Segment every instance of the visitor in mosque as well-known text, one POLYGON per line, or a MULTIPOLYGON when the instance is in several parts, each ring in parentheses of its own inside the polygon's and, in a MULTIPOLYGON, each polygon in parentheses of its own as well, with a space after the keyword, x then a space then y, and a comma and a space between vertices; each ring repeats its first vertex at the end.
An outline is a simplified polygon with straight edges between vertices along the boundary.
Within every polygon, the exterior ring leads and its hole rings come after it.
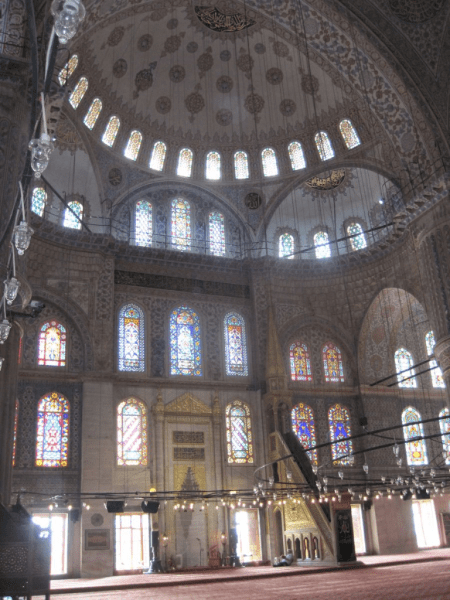
POLYGON ((276 567, 289 566, 293 563, 294 557, 292 551, 290 549, 286 555, 281 555, 280 560, 280 561, 272 566, 276 567))

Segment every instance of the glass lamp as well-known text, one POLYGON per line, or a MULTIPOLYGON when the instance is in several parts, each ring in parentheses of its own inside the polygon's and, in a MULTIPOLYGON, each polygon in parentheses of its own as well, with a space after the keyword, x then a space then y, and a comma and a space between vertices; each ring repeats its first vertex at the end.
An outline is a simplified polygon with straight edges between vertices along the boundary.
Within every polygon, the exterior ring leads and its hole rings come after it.
POLYGON ((20 283, 14 276, 10 279, 4 281, 5 289, 5 298, 9 306, 13 303, 17 296, 20 285, 20 283))
POLYGON ((31 237, 34 231, 27 223, 24 219, 21 223, 14 228, 14 236, 15 244, 17 251, 19 255, 23 255, 30 245, 31 237))
POLYGON ((85 17, 86 11, 81 1, 82 0, 53 0, 51 7, 51 12, 54 17, 54 28, 61 44, 67 44, 67 42, 75 36, 79 25, 85 17))
POLYGON ((39 138, 32 139, 29 144, 29 149, 31 152, 31 166, 35 174, 35 178, 40 178, 42 173, 44 172, 48 165, 50 155, 54 148, 54 144, 49 134, 44 131, 39 138))
POLYGON ((0 321, 0 344, 3 344, 8 338, 11 329, 11 325, 8 320, 5 317, 1 323, 0 321))

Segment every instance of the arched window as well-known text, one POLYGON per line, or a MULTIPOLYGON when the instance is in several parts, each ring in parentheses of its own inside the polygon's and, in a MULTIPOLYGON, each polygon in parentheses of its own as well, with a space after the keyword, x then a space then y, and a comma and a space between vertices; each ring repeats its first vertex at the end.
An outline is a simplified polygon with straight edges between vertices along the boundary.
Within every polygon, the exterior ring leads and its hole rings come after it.
POLYGON ((346 439, 351 437, 351 431, 350 416, 348 410, 339 404, 336 404, 328 410, 328 417, 330 437, 330 441, 334 442, 331 447, 332 460, 335 466, 342 465, 352 465, 354 462, 354 458, 351 454, 353 450, 352 440, 346 439))
POLYGON ((292 170, 296 171, 297 170, 304 169, 306 166, 306 162, 301 144, 297 141, 294 141, 289 144, 288 149, 289 155, 290 157, 292 170))
POLYGON ((77 109, 80 103, 87 91, 88 87, 88 81, 86 77, 81 77, 76 85, 69 98, 69 102, 74 109, 77 109))
POLYGON ((367 247, 367 243, 366 238, 361 225, 357 222, 352 222, 347 227, 347 235, 354 237, 350 237, 350 241, 352 250, 358 250, 363 249, 367 247))
MULTIPOLYGON (((434 388, 446 388, 441 369, 438 367, 437 363, 434 359, 429 362, 430 368, 434 368, 430 372, 431 374, 432 384, 434 388)), ((434 332, 430 331, 426 334, 425 338, 427 353, 428 357, 434 354, 435 341, 434 332)))
POLYGON ((283 258, 292 259, 294 258, 293 254, 295 245, 294 242, 294 238, 292 234, 286 232, 279 235, 279 257, 283 258))
POLYGON ((440 411, 439 416, 441 418, 440 423, 440 429, 442 436, 441 436, 443 448, 443 452, 446 464, 450 464, 450 412, 448 408, 445 408, 440 411))
POLYGON ((127 145, 124 152, 124 156, 136 162, 138 156, 142 141, 143 137, 141 132, 137 130, 133 130, 130 134, 127 145))
POLYGON ((414 369, 410 368, 414 365, 412 354, 404 348, 400 348, 396 351, 394 356, 398 382, 399 387, 410 388, 416 388, 417 386, 414 369))
POLYGON ((12 461, 12 467, 15 467, 16 461, 17 436, 18 431, 19 413, 19 402, 17 398, 16 397, 15 404, 14 419, 13 438, 12 461))
POLYGON ((120 119, 116 116, 112 116, 109 120, 102 137, 102 142, 109 147, 113 146, 115 140, 120 127, 120 119))
POLYGON ((165 143, 161 141, 157 141, 154 145, 152 150, 150 162, 149 167, 154 170, 161 171, 163 170, 166 154, 167 149, 165 143))
POLYGON ((248 376, 248 371, 247 346, 245 321, 242 316, 236 313, 230 313, 225 316, 224 322, 225 350, 226 374, 231 375, 248 376))
POLYGON ((55 320, 51 320, 43 324, 40 329, 38 347, 38 365, 49 366, 65 366, 66 362, 66 329, 62 324, 55 320))
POLYGON ((335 345, 331 343, 327 343, 322 350, 322 356, 324 368, 325 382, 344 382, 344 377, 341 350, 335 345))
POLYGON ((136 305, 131 303, 123 306, 119 312, 118 341, 118 367, 119 371, 124 371, 145 372, 145 324, 143 311, 136 305))
POLYGON ((232 464, 253 463, 253 448, 250 410, 248 406, 239 400, 235 400, 226 407, 226 426, 228 463, 232 464))
POLYGON ((33 190, 31 201, 31 210, 36 214, 41 217, 43 216, 45 207, 47 200, 47 195, 44 189, 40 187, 38 187, 33 190))
POLYGON ((206 178, 212 180, 219 180, 221 177, 221 157, 219 153, 215 151, 212 151, 207 154, 206 161, 206 178))
POLYGON ((312 375, 310 358, 307 346, 305 344, 298 342, 294 342, 290 347, 290 364, 291 380, 296 381, 312 381, 312 375))
POLYGON ((209 233, 210 251, 212 255, 219 256, 225 256, 225 231, 224 218, 223 214, 216 212, 211 212, 209 215, 209 233))
POLYGON ((234 159, 235 179, 245 179, 249 178, 249 174, 248 157, 247 153, 241 150, 234 153, 234 159))
MULTIPOLYGON (((316 438, 314 418, 313 410, 307 405, 301 403, 292 409, 291 413, 292 429, 297 436, 304 449, 316 446, 316 438)), ((307 450, 307 454, 312 464, 318 464, 317 449, 307 450)))
POLYGON ((117 464, 129 466, 147 466, 147 409, 144 403, 134 398, 130 398, 120 403, 117 409, 117 464))
POLYGON ((152 204, 146 200, 140 200, 136 202, 135 209, 135 245, 146 247, 150 247, 152 243, 152 204))
POLYGON ((77 229, 81 229, 81 223, 83 216, 83 206, 80 201, 73 200, 68 203, 68 207, 65 208, 64 215, 63 226, 68 228, 77 229))
POLYGON ((179 154, 177 169, 177 175, 184 177, 190 177, 192 172, 193 152, 188 148, 183 148, 179 154))
POLYGON ((178 250, 183 251, 189 251, 191 244, 191 229, 190 208, 190 204, 186 201, 180 198, 172 200, 172 246, 178 250))
POLYGON ((66 398, 56 392, 53 392, 41 398, 38 404, 36 448, 35 465, 39 467, 68 467, 69 430, 69 416, 70 410, 69 403, 66 398))
POLYGON ((202 354, 199 316, 192 310, 185 306, 182 306, 172 312, 170 319, 170 353, 171 375, 185 375, 202 376, 202 354))
POLYGON ((356 147, 361 144, 361 142, 356 130, 350 120, 345 119, 340 122, 339 126, 341 134, 347 149, 351 149, 356 147))
POLYGON ((95 98, 92 102, 83 120, 85 125, 88 129, 92 130, 95 125, 100 114, 102 109, 102 102, 100 98, 95 98))
POLYGON ((329 243, 329 237, 327 231, 320 231, 315 234, 313 239, 315 248, 315 254, 316 258, 320 259, 325 258, 329 258, 331 255, 331 249, 329 243))
POLYGON ((404 438, 407 443, 405 444, 407 460, 407 464, 411 466, 422 465, 428 464, 426 444, 425 445, 425 440, 408 441, 418 437, 423 436, 423 425, 417 421, 421 421, 421 416, 419 412, 412 407, 407 407, 402 413, 402 419, 404 438))
POLYGON ((278 175, 278 169, 277 160, 275 152, 273 148, 265 148, 261 154, 262 159, 263 173, 266 177, 278 175))
POLYGON ((70 78, 76 69, 78 65, 79 60, 78 55, 74 54, 69 60, 60 72, 58 78, 60 85, 64 86, 70 78))
POLYGON ((335 154, 328 135, 325 131, 321 131, 316 134, 314 139, 315 139, 316 146, 320 157, 322 161, 328 160, 334 157, 335 154))

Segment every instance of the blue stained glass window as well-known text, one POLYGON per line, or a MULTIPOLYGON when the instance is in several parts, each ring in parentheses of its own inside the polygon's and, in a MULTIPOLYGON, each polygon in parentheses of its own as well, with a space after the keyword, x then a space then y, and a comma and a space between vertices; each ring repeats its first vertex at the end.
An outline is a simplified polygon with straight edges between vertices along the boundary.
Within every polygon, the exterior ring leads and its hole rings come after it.
POLYGON ((81 229, 81 223, 83 215, 83 205, 78 201, 75 200, 68 203, 68 208, 65 209, 64 214, 63 226, 68 228, 77 229, 81 229))
POLYGON ((410 388, 416 388, 417 386, 414 369, 410 368, 414 365, 412 354, 404 348, 400 348, 396 351, 394 356, 398 382, 399 387, 410 388))
POLYGON ((351 437, 351 431, 350 416, 348 410, 339 404, 336 404, 329 409, 328 414, 330 441, 334 442, 331 447, 332 458, 334 466, 341 465, 353 465, 354 458, 351 454, 353 450, 352 440, 346 439, 351 437))
POLYGON ((247 346, 245 321, 242 316, 236 313, 230 313, 225 316, 224 323, 226 371, 227 375, 231 375, 248 376, 248 371, 247 346))
POLYGON ((312 381, 312 376, 310 358, 307 346, 299 342, 294 342, 290 347, 290 357, 291 379, 295 381, 312 381))
MULTIPOLYGON (((434 359, 429 362, 429 366, 434 369, 430 372, 431 374, 432 384, 434 388, 446 388, 441 369, 438 367, 437 363, 434 359)), ((427 351, 427 355, 430 356, 434 354, 435 339, 433 331, 430 331, 426 334, 425 339, 427 351)))
POLYGON ((186 251, 190 251, 191 239, 190 206, 188 202, 180 198, 172 200, 172 244, 177 250, 186 251))
POLYGON ((135 206, 135 245, 146 247, 150 247, 152 243, 152 204, 145 200, 139 200, 135 206))
POLYGON ((358 250, 363 249, 367 247, 367 243, 366 238, 361 225, 359 223, 355 222, 348 225, 347 230, 347 236, 355 236, 350 238, 351 246, 353 250, 358 250))
POLYGON ((441 436, 443 448, 443 452, 446 465, 450 464, 450 412, 448 408, 444 408, 439 412, 439 417, 447 417, 440 420, 440 429, 442 436, 441 436))
MULTIPOLYGON (((301 403, 292 409, 291 416, 293 430, 297 436, 304 449, 316 446, 316 438, 314 416, 312 409, 307 405, 301 403)), ((307 450, 307 454, 312 464, 318 464, 317 449, 307 450)))
POLYGON ((170 319, 170 353, 171 375, 185 375, 202 376, 202 355, 199 316, 191 309, 185 306, 182 306, 172 312, 170 319))
POLYGON ((143 311, 136 305, 131 303, 122 307, 119 312, 118 343, 118 365, 119 371, 124 371, 145 372, 145 327, 143 311))
POLYGON ((42 218, 44 211, 47 199, 47 195, 44 189, 40 187, 38 187, 33 190, 31 201, 31 210, 36 214, 42 218))
POLYGON ((421 416, 419 412, 412 407, 407 407, 402 413, 402 419, 404 439, 407 443, 405 445, 408 466, 418 466, 428 464, 426 444, 424 440, 408 441, 419 436, 423 436, 423 425, 417 421, 421 421, 421 416))
POLYGON ((251 425, 250 410, 248 406, 239 400, 235 400, 225 408, 226 420, 227 449, 228 463, 237 464, 250 463, 254 463, 253 454, 252 431, 251 425))
POLYGON ((294 250, 294 236, 288 233, 282 233, 279 238, 279 257, 285 257, 288 259, 292 259, 294 258, 293 254, 294 250))
POLYGON ((334 151, 329 137, 327 133, 322 131, 315 134, 315 140, 316 146, 320 156, 321 160, 324 161, 328 160, 334 157, 334 151))
POLYGON ((313 239, 315 248, 315 252, 316 258, 320 259, 325 258, 329 258, 331 255, 331 249, 330 249, 328 233, 324 231, 320 231, 315 234, 313 239))
POLYGON ((211 212, 209 215, 209 229, 210 251, 212 255, 219 256, 225 256, 225 234, 224 217, 221 213, 217 212, 211 212))

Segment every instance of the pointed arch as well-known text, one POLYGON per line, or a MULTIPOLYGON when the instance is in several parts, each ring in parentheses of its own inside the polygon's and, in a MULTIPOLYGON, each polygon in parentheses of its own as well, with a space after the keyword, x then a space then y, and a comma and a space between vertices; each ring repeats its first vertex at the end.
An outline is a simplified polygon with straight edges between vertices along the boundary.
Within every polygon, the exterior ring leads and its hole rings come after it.
POLYGON ((176 249, 182 251, 189 251, 191 244, 191 210, 189 202, 181 198, 177 198, 172 201, 171 219, 172 225, 172 246, 176 249))
POLYGON ((81 202, 77 200, 73 200, 68 203, 68 207, 65 208, 64 213, 63 226, 67 228, 74 229, 78 230, 81 229, 81 223, 83 216, 83 206, 81 202))
POLYGON ((290 368, 291 380, 296 381, 312 381, 312 372, 309 352, 306 344, 297 341, 290 345, 290 368))
POLYGON ((184 148, 180 150, 178 160, 177 171, 177 175, 183 177, 191 177, 192 172, 193 154, 192 150, 188 148, 184 148))
MULTIPOLYGON (((430 371, 432 383, 433 388, 439 388, 443 389, 446 387, 441 369, 438 366, 436 360, 432 359, 429 364, 433 370, 430 371)), ((434 332, 431 330, 426 334, 425 339, 426 347, 428 356, 432 356, 434 353, 435 341, 434 332)))
MULTIPOLYGON (((316 438, 314 414, 311 407, 303 403, 300 403, 292 409, 291 414, 292 429, 297 436, 304 449, 316 447, 316 438)), ((318 463, 317 449, 307 450, 307 454, 312 464, 317 465, 318 463)))
POLYGON ((130 398, 118 404, 117 411, 117 464, 129 466, 146 466, 148 463, 147 452, 148 454, 147 431, 147 407, 143 402, 134 398, 130 398))
POLYGON ((245 319, 240 314, 232 312, 227 314, 224 319, 225 351, 226 374, 230 376, 248 376, 248 370, 247 343, 245 319))
POLYGON ((394 357, 396 372, 397 372, 398 386, 406 388, 417 388, 417 382, 414 369, 411 367, 415 364, 411 353, 403 347, 396 350, 394 357))
POLYGON ((138 157, 143 138, 142 133, 138 130, 133 130, 130 134, 124 153, 124 156, 134 161, 136 161, 138 157))
POLYGON ((317 259, 327 258, 331 257, 331 250, 329 242, 329 237, 327 231, 319 231, 314 235, 313 240, 315 248, 315 255, 317 259))
POLYGON ((92 102, 83 120, 83 122, 88 129, 92 130, 96 123, 101 112, 102 108, 102 103, 101 99, 97 97, 92 102))
POLYGON ((152 243, 152 204, 146 200, 138 200, 135 205, 135 246, 151 247, 152 243))
POLYGON ((57 392, 53 392, 42 397, 38 402, 35 465, 38 467, 68 467, 69 436, 69 424, 70 408, 68 400, 57 392))
POLYGON ((62 324, 55 320, 51 320, 44 323, 40 329, 38 345, 38 365, 47 366, 56 366, 61 367, 66 365, 66 329, 62 324))
POLYGON ((321 160, 324 161, 334 158, 335 154, 328 133, 324 131, 316 132, 315 138, 314 138, 317 150, 319 154, 321 160))
POLYGON ((324 368, 325 382, 343 382, 345 381, 343 369, 342 355, 340 349, 332 343, 327 343, 322 350, 322 357, 324 368))
POLYGON ((171 375, 179 375, 202 376, 202 355, 201 340, 200 321, 196 312, 186 306, 182 306, 172 311, 170 319, 170 329, 169 333, 170 341, 170 369, 171 375))
POLYGON ((406 442, 405 447, 406 450, 407 464, 411 466, 418 466, 428 464, 427 451, 425 440, 421 440, 409 441, 419 436, 423 436, 423 424, 418 422, 422 419, 420 414, 414 407, 408 406, 402 413, 403 434, 406 442))
POLYGON ((219 180, 221 177, 221 158, 220 154, 216 151, 211 151, 207 154, 206 161, 206 169, 205 174, 207 179, 214 180, 219 180))
POLYGON ((263 173, 265 177, 276 176, 279 174, 277 159, 275 151, 273 148, 268 147, 262 150, 261 156, 263 169, 263 173))
POLYGON ((330 441, 334 442, 331 447, 333 465, 349 466, 354 464, 354 458, 351 454, 353 450, 353 445, 352 440, 346 439, 351 437, 351 424, 349 412, 347 408, 339 404, 332 405, 328 412, 328 423, 329 427, 330 441))
POLYGON ((225 413, 226 418, 227 455, 229 464, 251 464, 254 462, 251 418, 249 406, 240 400, 235 400, 227 405, 225 413))
POLYGON ((351 246, 354 251, 366 248, 367 246, 367 241, 362 227, 360 223, 356 222, 352 222, 347 225, 347 235, 353 237, 350 237, 350 242, 351 246))
POLYGON ((145 372, 145 320, 143 311, 140 307, 132 303, 128 303, 120 308, 119 312, 118 335, 118 367, 119 371, 145 372))
POLYGON ((69 98, 69 102, 74 109, 77 109, 88 89, 88 79, 85 77, 81 77, 77 83, 71 94, 69 98))
POLYGON ((119 117, 115 116, 111 116, 106 127, 102 137, 102 142, 109 147, 112 147, 115 141, 118 132, 120 127, 120 121, 119 117))
POLYGON ((279 237, 279 257, 282 258, 292 259, 294 258, 293 254, 295 250, 295 245, 294 236, 287 232, 283 232, 279 237))
POLYGON ((248 154, 242 150, 237 150, 234 155, 234 161, 235 179, 248 179, 249 175, 248 154))
POLYGON ((296 141, 292 141, 288 147, 288 152, 290 157, 291 165, 293 171, 300 170, 306 168, 306 162, 302 146, 300 142, 296 141))
POLYGON ((41 217, 43 216, 45 208, 47 201, 47 194, 43 187, 36 187, 33 191, 31 201, 31 211, 41 217))
POLYGON ((360 145, 361 143, 360 139, 356 130, 352 123, 349 119, 343 119, 339 125, 339 129, 347 149, 352 149, 360 145))
POLYGON ((209 242, 211 254, 217 256, 225 256, 225 220, 223 214, 217 211, 209 212, 209 242))
POLYGON ((153 146, 150 161, 149 167, 154 170, 161 171, 163 170, 165 161, 167 148, 165 143, 161 141, 156 141, 153 146))

